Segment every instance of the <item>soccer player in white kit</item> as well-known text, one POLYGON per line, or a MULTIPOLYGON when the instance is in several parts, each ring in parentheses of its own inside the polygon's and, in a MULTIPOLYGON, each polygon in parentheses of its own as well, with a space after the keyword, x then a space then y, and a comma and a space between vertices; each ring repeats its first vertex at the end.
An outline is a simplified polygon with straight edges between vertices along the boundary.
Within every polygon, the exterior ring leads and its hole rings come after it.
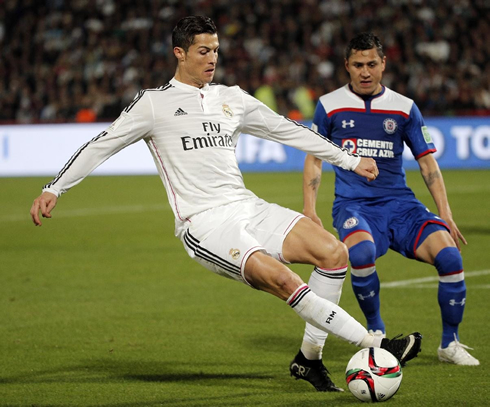
MULTIPOLYGON (((211 18, 191 16, 179 21, 172 34, 173 50, 178 63, 175 76, 165 85, 158 88, 142 90, 111 126, 80 148, 34 202, 30 211, 34 224, 41 226, 39 214, 49 219, 59 196, 80 182, 98 166, 126 146, 141 140, 147 143, 166 190, 169 202, 175 216, 175 233, 181 240, 189 256, 205 267, 220 275, 243 282, 252 287, 272 294, 285 301, 306 321, 317 328, 340 337, 360 347, 381 347, 390 350, 402 363, 415 357, 420 349, 421 337, 416 332, 400 339, 382 339, 369 334, 363 326, 337 305, 341 293, 336 286, 329 286, 328 279, 309 286, 284 263, 311 264, 324 275, 344 277, 347 269, 348 255, 346 247, 331 234, 300 213, 263 201, 245 187, 236 159, 235 150, 240 133, 247 133, 294 147, 371 180, 376 178, 378 171, 374 160, 351 154, 304 126, 277 114, 238 87, 211 84, 217 64, 219 44, 217 30, 211 18)), ((309 366, 306 360, 290 373, 310 382, 320 391, 342 391, 331 382, 324 366, 309 366), (323 388, 318 389, 314 382, 319 382, 323 388)))

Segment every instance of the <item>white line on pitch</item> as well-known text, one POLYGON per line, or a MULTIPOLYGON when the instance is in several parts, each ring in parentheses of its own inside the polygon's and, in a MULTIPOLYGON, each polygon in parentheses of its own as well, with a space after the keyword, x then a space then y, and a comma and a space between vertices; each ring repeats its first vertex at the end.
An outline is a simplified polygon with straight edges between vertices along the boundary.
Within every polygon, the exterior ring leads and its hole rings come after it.
MULTIPOLYGON (((438 281, 440 277, 436 276, 430 276, 430 277, 410 279, 409 280, 393 281, 394 282, 381 283, 381 288, 388 288, 401 287, 415 284, 431 282, 438 281)), ((490 270, 482 270, 480 271, 475 271, 465 272, 465 278, 486 275, 490 274, 490 270)))
MULTIPOLYGON (((429 283, 427 284, 415 284, 403 287, 405 288, 414 289, 426 289, 428 288, 433 289, 437 289, 439 284, 435 283, 429 283)), ((476 285, 476 284, 469 285, 467 284, 468 289, 474 290, 481 289, 490 289, 490 284, 480 284, 476 285)), ((398 286, 396 287, 387 287, 390 288, 402 288, 402 286, 398 286)))
MULTIPOLYGON (((52 211, 53 218, 65 218, 104 215, 129 213, 138 213, 154 211, 163 211, 170 210, 169 205, 159 204, 153 205, 142 205, 120 206, 101 207, 91 208, 87 208, 68 210, 52 211)), ((30 221, 30 216, 28 212, 24 215, 17 214, 15 215, 5 215, 0 217, 0 222, 30 221)))

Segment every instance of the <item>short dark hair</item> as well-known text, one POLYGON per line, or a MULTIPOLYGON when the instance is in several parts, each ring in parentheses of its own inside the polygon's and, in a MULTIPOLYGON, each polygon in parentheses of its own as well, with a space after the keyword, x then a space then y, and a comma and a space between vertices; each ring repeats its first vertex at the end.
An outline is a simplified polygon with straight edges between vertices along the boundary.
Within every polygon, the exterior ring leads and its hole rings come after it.
POLYGON ((376 48, 378 54, 382 59, 384 56, 383 47, 378 37, 371 32, 362 32, 351 39, 345 50, 345 58, 348 59, 352 54, 353 50, 368 50, 374 48, 376 48))
POLYGON ((172 35, 172 44, 173 48, 178 47, 183 48, 187 52, 189 48, 194 42, 194 36, 205 33, 213 34, 217 33, 217 29, 214 23, 210 18, 202 16, 189 16, 181 19, 177 24, 173 30, 172 35))

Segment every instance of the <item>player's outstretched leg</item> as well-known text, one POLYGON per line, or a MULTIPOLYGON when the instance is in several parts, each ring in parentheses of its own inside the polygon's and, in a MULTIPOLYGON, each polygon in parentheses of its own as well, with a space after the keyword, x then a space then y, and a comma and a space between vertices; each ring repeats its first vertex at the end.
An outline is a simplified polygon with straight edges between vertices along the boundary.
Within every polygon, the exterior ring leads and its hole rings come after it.
MULTIPOLYGON (((301 347, 298 353, 290 364, 290 374, 297 379, 302 379, 311 383, 317 391, 327 391, 338 392, 343 390, 335 385, 328 375, 328 370, 322 362, 323 348, 328 334, 323 330, 321 330, 306 322, 305 330, 301 347)), ((335 304, 338 304, 341 296, 343 283, 345 279, 347 271, 347 266, 328 269, 327 268, 315 267, 307 284, 313 292, 320 297, 328 300, 335 304)))
POLYGON ((333 334, 343 339, 360 347, 382 347, 390 352, 403 364, 417 356, 421 349, 422 334, 416 332, 400 338, 401 335, 392 339, 383 338, 368 333, 365 328, 345 311, 337 305, 327 300, 321 298, 311 291, 307 284, 301 284, 288 299, 287 303, 306 321, 317 328, 333 334))
POLYGON ((383 338, 380 347, 387 350, 395 356, 403 367, 407 362, 416 357, 421 350, 422 334, 415 332, 404 337, 400 335, 392 339, 383 338))

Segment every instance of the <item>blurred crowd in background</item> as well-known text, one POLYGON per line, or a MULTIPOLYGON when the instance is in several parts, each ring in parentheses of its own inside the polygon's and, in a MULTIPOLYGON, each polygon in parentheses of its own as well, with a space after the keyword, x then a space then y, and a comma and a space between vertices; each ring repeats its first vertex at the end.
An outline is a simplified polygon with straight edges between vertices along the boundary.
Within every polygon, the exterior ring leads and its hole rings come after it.
POLYGON ((218 0, 0 0, 0 122, 18 123, 111 121, 129 104, 140 89, 159 87, 173 77, 176 65, 171 46, 171 32, 177 21, 184 16, 193 14, 210 16, 218 27, 220 46, 219 64, 213 81, 229 85, 237 84, 281 114, 296 119, 311 119, 318 96, 344 85, 349 80, 344 67, 344 49, 350 38, 361 31, 373 31, 382 41, 387 59, 383 84, 415 100, 425 116, 469 115, 490 115, 490 0, 262 0, 258 1, 218 0))

